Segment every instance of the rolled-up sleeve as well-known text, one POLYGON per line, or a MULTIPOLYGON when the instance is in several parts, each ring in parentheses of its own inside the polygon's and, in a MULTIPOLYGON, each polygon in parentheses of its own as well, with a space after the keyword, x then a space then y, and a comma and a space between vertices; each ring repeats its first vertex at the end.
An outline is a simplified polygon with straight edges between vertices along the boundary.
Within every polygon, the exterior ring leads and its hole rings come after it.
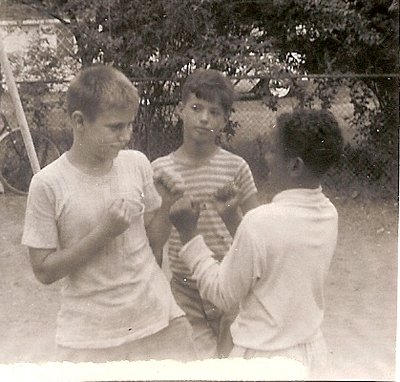
POLYGON ((56 221, 55 202, 55 198, 51 188, 41 179, 36 174, 32 179, 29 191, 25 216, 24 229, 21 243, 26 246, 36 248, 52 249, 58 247, 58 233, 56 221))

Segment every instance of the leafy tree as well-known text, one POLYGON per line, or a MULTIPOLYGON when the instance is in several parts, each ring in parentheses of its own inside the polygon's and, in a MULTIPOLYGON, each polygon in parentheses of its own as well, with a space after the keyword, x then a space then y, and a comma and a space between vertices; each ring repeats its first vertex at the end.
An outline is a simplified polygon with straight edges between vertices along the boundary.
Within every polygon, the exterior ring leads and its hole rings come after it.
MULTIPOLYGON (((179 134, 180 126, 176 124, 173 114, 174 107, 179 98, 180 80, 196 67, 212 67, 223 71, 230 75, 245 73, 246 69, 257 65, 265 67, 265 62, 259 59, 264 54, 271 51, 271 45, 268 39, 261 39, 252 33, 253 27, 251 20, 244 23, 237 21, 239 17, 237 4, 219 0, 105 0, 83 2, 76 0, 36 0, 29 3, 55 17, 67 25, 76 38, 78 49, 77 53, 84 65, 97 61, 112 63, 133 79, 143 79, 138 81, 144 107, 139 116, 135 144, 143 149, 151 156, 157 156, 161 152, 148 152, 152 141, 159 141, 161 135, 165 143, 163 150, 168 151, 180 142, 176 138, 179 134)), ((231 124, 227 128, 227 134, 232 134, 235 126, 231 124)), ((266 66, 270 67, 278 64, 269 62, 266 66)))
MULTIPOLYGON (((65 99, 61 96, 67 86, 66 80, 72 76, 80 67, 79 62, 74 58, 56 51, 49 43, 46 37, 42 36, 39 30, 30 34, 29 49, 24 56, 18 53, 9 55, 9 60, 15 77, 19 84, 19 93, 29 125, 32 130, 37 130, 53 139, 62 151, 66 151, 71 143, 71 133, 68 129, 65 119, 63 110, 65 99), (57 117, 57 123, 53 120, 57 117)), ((10 96, 6 91, 1 97, 1 109, 7 116, 8 121, 14 126, 18 124, 10 96)))
MULTIPOLYGON (((351 101, 354 107, 354 116, 351 122, 357 127, 359 144, 367 150, 364 163, 365 168, 370 167, 371 172, 376 175, 383 171, 390 172, 397 190, 398 154, 398 111, 399 35, 398 0, 274 0, 272 7, 265 7, 264 1, 243 1, 241 14, 242 20, 250 19, 255 21, 255 25, 273 40, 275 49, 282 54, 289 52, 299 52, 305 57, 304 68, 308 73, 338 75, 350 73, 361 76, 347 79, 347 84, 350 88, 351 101), (370 106, 377 103, 378 107, 370 106)), ((335 92, 335 87, 344 82, 331 79, 319 79, 316 93, 327 107, 331 99, 335 92)))
MULTIPOLYGON (((44 11, 62 21, 74 34, 78 47, 78 55, 84 65, 97 61, 112 62, 133 79, 148 79, 138 82, 145 106, 140 115, 147 128, 139 132, 139 146, 146 149, 151 139, 159 140, 160 135, 172 144, 163 146, 167 151, 176 143, 176 136, 179 130, 173 118, 173 109, 179 93, 179 81, 195 67, 211 67, 222 70, 229 75, 247 74, 250 68, 254 74, 276 74, 281 66, 268 60, 268 53, 277 52, 282 62, 290 59, 290 52, 298 52, 304 60, 300 63, 307 73, 337 75, 353 73, 361 76, 348 79, 354 110, 353 122, 357 127, 363 144, 374 148, 376 163, 379 157, 384 164, 396 166, 398 134, 398 77, 386 78, 385 73, 398 73, 398 0, 183 0, 102 0, 82 2, 78 0, 18 0, 44 11), (370 108, 371 100, 378 102, 378 108, 370 108)), ((316 81, 316 93, 328 108, 335 91, 335 79, 316 81)), ((307 99, 299 86, 297 94, 306 105, 307 99)))

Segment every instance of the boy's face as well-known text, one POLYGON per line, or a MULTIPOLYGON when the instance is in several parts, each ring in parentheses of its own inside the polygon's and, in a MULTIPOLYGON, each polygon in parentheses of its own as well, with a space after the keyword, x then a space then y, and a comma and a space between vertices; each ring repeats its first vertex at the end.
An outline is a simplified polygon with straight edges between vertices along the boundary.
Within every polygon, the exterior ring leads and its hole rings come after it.
POLYGON ((181 105, 178 110, 180 118, 182 119, 184 128, 184 140, 189 140, 199 144, 215 143, 215 139, 221 130, 225 125, 227 121, 227 116, 221 105, 217 102, 210 102, 196 97, 195 94, 191 93, 185 103, 181 105))
POLYGON ((88 155, 100 161, 105 161, 114 159, 118 154, 120 150, 126 147, 131 137, 132 131, 132 124, 135 118, 137 111, 131 108, 122 108, 101 112, 94 121, 89 121, 83 117, 82 133, 80 135, 80 143, 85 149, 88 155))

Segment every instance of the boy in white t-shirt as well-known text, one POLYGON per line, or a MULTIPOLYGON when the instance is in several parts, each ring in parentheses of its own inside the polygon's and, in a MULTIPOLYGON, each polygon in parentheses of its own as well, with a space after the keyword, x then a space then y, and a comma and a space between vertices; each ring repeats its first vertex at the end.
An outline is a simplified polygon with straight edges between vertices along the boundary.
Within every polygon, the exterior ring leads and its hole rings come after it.
MULTIPOLYGON (((226 311, 238 306, 240 312, 231 327, 234 346, 230 356, 249 358, 282 356, 300 361, 308 367, 312 377, 321 376, 318 372, 324 370, 327 352, 321 329, 324 311, 323 287, 336 246, 338 227, 338 217, 336 209, 321 191, 321 178, 330 166, 340 158, 343 142, 338 124, 331 112, 324 110, 299 110, 278 116, 271 136, 265 144, 265 157, 272 181, 281 191, 274 196, 272 202, 255 208, 244 217, 237 230, 229 252, 220 264, 212 258, 212 253, 196 230, 199 208, 196 202, 185 197, 177 201, 171 208, 170 218, 178 230, 184 246, 179 255, 191 271, 202 296, 226 311)), ((226 209, 237 203, 236 196, 226 201, 226 209)))
MULTIPOLYGON (((198 69, 188 76, 182 88, 182 101, 178 107, 178 113, 183 123, 183 143, 177 150, 166 156, 157 158, 152 164, 155 175, 166 171, 180 175, 185 185, 185 195, 190 196, 202 205, 198 226, 207 244, 212 250, 216 259, 220 261, 228 250, 240 219, 230 219, 230 224, 224 224, 225 216, 219 215, 215 196, 228 194, 237 189, 239 197, 239 207, 243 215, 258 205, 257 191, 250 168, 244 159, 220 147, 217 143, 217 137, 228 122, 234 98, 234 90, 230 80, 219 71, 198 69)), ((185 312, 194 332, 194 339, 198 353, 201 358, 212 358, 226 355, 231 349, 229 327, 235 312, 224 314, 208 300, 200 297, 198 290, 189 270, 178 256, 181 245, 177 231, 172 228, 168 243, 169 264, 172 272, 171 287, 176 301, 185 312)), ((167 224, 164 231, 169 234, 167 224)))
POLYGON ((22 243, 29 247, 30 260, 37 279, 46 285, 62 279, 62 298, 57 320, 58 359, 74 362, 100 362, 126 360, 166 359, 189 360, 196 359, 190 326, 182 311, 175 302, 167 280, 156 262, 152 249, 162 247, 164 239, 158 235, 170 206, 183 192, 178 179, 164 173, 156 191, 151 165, 143 153, 132 150, 124 150, 131 136, 132 124, 139 108, 139 99, 136 88, 121 72, 109 66, 96 65, 82 70, 71 83, 67 95, 67 109, 73 125, 74 140, 71 149, 33 177, 29 192, 22 243))

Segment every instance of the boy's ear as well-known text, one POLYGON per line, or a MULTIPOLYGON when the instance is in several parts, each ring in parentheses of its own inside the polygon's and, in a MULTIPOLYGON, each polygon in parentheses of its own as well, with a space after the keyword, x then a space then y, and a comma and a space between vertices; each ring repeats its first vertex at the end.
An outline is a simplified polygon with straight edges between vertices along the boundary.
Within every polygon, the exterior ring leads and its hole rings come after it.
POLYGON ((289 173, 291 177, 299 177, 303 175, 305 167, 305 165, 301 157, 294 157, 290 158, 287 165, 289 173))
POLYGON ((73 123, 73 127, 80 129, 83 127, 84 123, 84 117, 82 113, 83 112, 76 110, 78 111, 74 111, 71 115, 71 119, 73 123))

